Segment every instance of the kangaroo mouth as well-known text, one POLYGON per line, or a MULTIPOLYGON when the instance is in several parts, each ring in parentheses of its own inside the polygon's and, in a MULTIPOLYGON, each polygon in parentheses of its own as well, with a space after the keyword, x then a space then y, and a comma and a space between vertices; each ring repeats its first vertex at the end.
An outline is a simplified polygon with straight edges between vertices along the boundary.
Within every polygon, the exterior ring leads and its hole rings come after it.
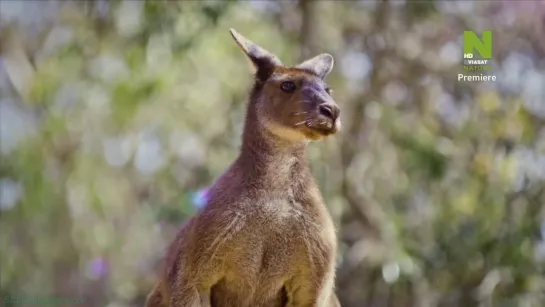
POLYGON ((321 137, 329 136, 337 133, 339 129, 340 125, 339 119, 334 120, 330 119, 325 119, 320 117, 307 122, 306 127, 313 133, 311 134, 316 134, 321 137))

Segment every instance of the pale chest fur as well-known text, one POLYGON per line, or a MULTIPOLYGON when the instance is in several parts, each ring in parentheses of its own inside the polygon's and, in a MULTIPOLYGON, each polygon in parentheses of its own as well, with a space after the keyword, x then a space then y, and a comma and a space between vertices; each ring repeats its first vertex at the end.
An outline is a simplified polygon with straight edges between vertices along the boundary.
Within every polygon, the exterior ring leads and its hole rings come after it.
MULTIPOLYGON (((285 238, 285 242, 291 242, 284 247, 291 248, 291 251, 286 251, 286 255, 290 255, 294 252, 298 253, 297 258, 305 257, 315 259, 314 261, 323 261, 328 262, 335 256, 336 244, 336 234, 333 222, 323 201, 318 189, 311 185, 305 187, 305 191, 297 190, 297 187, 290 187, 285 190, 285 193, 273 193, 260 197, 259 204, 255 206, 257 219, 261 223, 262 235, 272 234, 275 238, 285 238)), ((278 246, 272 247, 278 249, 278 246)))

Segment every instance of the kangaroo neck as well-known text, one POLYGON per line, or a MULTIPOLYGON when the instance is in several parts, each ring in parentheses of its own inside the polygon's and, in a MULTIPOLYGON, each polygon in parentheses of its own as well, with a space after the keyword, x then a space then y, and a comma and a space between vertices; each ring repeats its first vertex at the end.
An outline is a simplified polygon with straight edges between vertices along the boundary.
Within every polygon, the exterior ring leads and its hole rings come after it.
POLYGON ((299 178, 310 174, 306 154, 307 143, 303 141, 296 142, 284 140, 267 130, 258 120, 255 107, 250 102, 246 118, 242 141, 241 151, 237 162, 243 171, 247 181, 251 181, 253 186, 260 182, 269 189, 275 187, 282 188, 291 184, 299 178))

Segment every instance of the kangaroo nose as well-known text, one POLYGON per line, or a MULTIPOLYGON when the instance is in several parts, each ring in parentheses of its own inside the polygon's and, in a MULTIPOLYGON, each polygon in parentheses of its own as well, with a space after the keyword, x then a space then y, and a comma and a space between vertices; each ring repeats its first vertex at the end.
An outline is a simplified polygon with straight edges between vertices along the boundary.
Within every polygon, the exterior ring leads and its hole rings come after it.
POLYGON ((333 104, 320 104, 318 108, 319 114, 330 119, 335 120, 338 118, 340 111, 339 107, 333 104))

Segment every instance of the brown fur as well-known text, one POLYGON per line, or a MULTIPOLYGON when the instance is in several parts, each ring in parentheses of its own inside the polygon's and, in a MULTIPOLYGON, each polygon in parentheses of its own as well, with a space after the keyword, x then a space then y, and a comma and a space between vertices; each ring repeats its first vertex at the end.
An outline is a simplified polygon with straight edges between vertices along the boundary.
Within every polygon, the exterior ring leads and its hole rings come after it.
POLYGON ((331 55, 321 55, 293 68, 284 67, 273 55, 233 31, 234 38, 256 66, 256 81, 249 101, 240 155, 209 190, 210 197, 206 206, 184 225, 168 250, 160 280, 148 297, 146 306, 151 307, 202 307, 265 307, 296 306, 335 307, 340 305, 334 291, 334 267, 337 245, 334 225, 307 164, 306 149, 308 140, 316 140, 336 132, 339 127, 338 108, 327 91, 323 79, 333 65, 331 55), (297 85, 296 92, 288 93, 281 90, 281 84, 288 79, 297 85), (329 118, 318 111, 320 105, 331 106, 333 115, 329 118))

